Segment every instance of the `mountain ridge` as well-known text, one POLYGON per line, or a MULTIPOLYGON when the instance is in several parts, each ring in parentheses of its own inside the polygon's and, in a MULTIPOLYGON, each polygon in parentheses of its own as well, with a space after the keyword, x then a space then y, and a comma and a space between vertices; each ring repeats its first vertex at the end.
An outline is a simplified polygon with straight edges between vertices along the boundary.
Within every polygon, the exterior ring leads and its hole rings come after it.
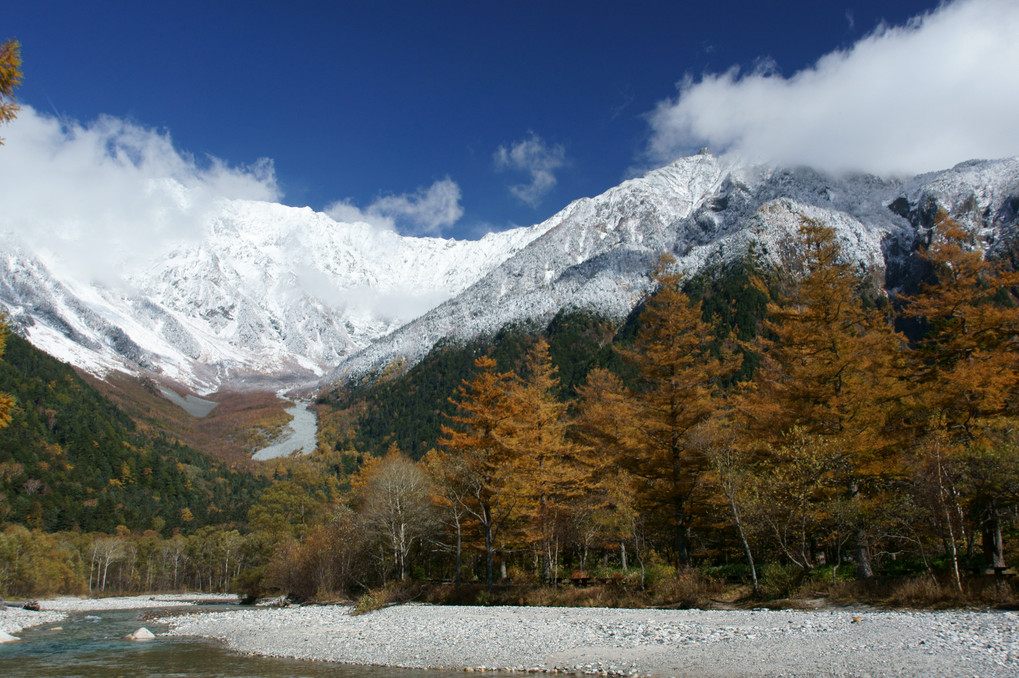
POLYGON ((341 224, 309 209, 249 201, 225 201, 209 221, 205 239, 173 248, 156 269, 131 273, 124 284, 129 291, 75 279, 10 239, 0 250, 0 299, 13 325, 42 349, 95 375, 114 370, 154 374, 202 393, 250 382, 271 388, 315 381, 338 361, 462 288, 538 234, 532 226, 468 241, 405 237, 361 223, 341 224))
POLYGON ((836 177, 808 168, 775 168, 702 153, 686 157, 594 196, 576 200, 540 224, 489 234, 476 242, 406 237, 362 223, 342 224, 309 209, 249 201, 222 201, 204 224, 201 239, 179 243, 147 267, 135 267, 118 286, 90 282, 51 265, 43 255, 9 238, 0 247, 0 301, 15 327, 40 348, 95 375, 114 370, 150 375, 205 394, 223 387, 277 390, 353 378, 381 370, 397 359, 413 365, 440 339, 468 340, 522 320, 546 321, 563 309, 590 310, 609 317, 624 318, 648 291, 650 270, 663 253, 671 253, 686 274, 742 256, 752 247, 758 255, 775 259, 784 238, 806 218, 833 226, 850 257, 892 290, 907 284, 918 274, 913 252, 928 239, 934 213, 942 209, 960 220, 997 256, 1009 255, 1019 232, 1019 158, 963 162, 950 169, 903 179, 885 179, 863 174, 836 177))
POLYGON ((414 364, 441 338, 468 339, 524 317, 545 322, 564 307, 593 311, 621 320, 649 290, 651 269, 662 253, 673 254, 678 269, 690 275, 710 265, 724 264, 745 254, 752 245, 760 255, 776 260, 783 239, 794 232, 805 217, 834 227, 849 257, 880 276, 880 282, 893 289, 904 285, 917 274, 913 252, 928 237, 930 205, 944 209, 998 248, 1015 239, 1019 198, 1019 159, 967 162, 949 170, 921 175, 910 180, 888 180, 868 175, 833 177, 808 168, 787 169, 745 165, 699 153, 614 188, 597 197, 577 200, 557 215, 558 222, 528 248, 514 255, 470 288, 351 357, 330 376, 335 380, 357 378, 399 359, 414 364), (617 239, 608 246, 588 248, 582 260, 574 263, 557 254, 565 242, 592 243, 615 233, 617 239), (506 281, 527 280, 509 310, 500 305, 506 281), (533 258, 535 246, 557 240, 558 247, 545 247, 545 258, 533 258), (559 283, 555 296, 536 292, 554 278, 559 283), (901 214, 889 208, 899 199, 917 209, 901 214), (658 192, 668 197, 648 205, 642 202, 658 192), (575 219, 584 209, 595 210, 593 218, 575 219))

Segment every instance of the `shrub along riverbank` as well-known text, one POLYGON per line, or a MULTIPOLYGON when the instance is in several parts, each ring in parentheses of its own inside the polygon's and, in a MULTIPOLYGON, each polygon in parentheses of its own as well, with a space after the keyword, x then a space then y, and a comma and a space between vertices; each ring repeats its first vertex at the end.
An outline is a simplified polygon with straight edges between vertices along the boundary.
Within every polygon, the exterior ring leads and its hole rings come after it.
POLYGON ((599 578, 593 583, 581 587, 567 583, 555 587, 524 583, 503 582, 489 588, 480 582, 459 585, 436 582, 392 584, 360 594, 353 603, 359 613, 407 602, 423 602, 445 605, 463 605, 688 609, 823 609, 862 605, 891 609, 900 608, 925 609, 984 608, 1019 611, 1019 581, 1016 577, 991 575, 969 578, 962 593, 949 581, 936 581, 927 576, 832 582, 828 573, 817 572, 808 577, 800 577, 785 567, 765 568, 761 590, 755 594, 749 583, 741 583, 719 577, 717 572, 696 570, 679 576, 666 566, 644 589, 639 586, 639 577, 634 575, 599 578))

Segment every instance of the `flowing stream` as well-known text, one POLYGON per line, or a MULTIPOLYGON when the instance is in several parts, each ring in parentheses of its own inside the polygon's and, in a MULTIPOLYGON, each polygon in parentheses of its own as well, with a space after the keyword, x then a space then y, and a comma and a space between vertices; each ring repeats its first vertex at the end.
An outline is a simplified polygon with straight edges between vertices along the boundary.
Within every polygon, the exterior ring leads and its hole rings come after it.
POLYGON ((15 678, 95 678, 136 677, 167 678, 191 677, 210 678, 445 678, 462 677, 462 672, 398 669, 251 656, 233 653, 214 641, 159 636, 167 628, 150 620, 178 611, 195 612, 195 607, 180 609, 113 610, 74 614, 59 622, 28 628, 18 633, 21 640, 0 645, 0 676, 15 678), (143 626, 156 634, 158 638, 148 641, 128 641, 124 637, 143 626))
POLYGON ((252 458, 256 460, 266 460, 278 457, 287 456, 297 450, 302 454, 310 454, 316 447, 317 422, 315 412, 308 407, 309 403, 302 401, 295 401, 295 405, 285 411, 292 416, 287 435, 281 440, 256 452, 252 458))

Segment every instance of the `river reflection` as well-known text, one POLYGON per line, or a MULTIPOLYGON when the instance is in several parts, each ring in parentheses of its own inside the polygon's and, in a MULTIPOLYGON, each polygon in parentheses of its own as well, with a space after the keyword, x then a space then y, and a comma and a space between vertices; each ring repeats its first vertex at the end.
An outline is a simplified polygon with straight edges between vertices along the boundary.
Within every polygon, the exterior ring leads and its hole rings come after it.
MULTIPOLYGON (((236 654, 211 641, 159 636, 167 627, 150 621, 174 611, 146 609, 102 611, 89 614, 76 614, 60 622, 26 629, 17 634, 22 640, 0 645, 0 676, 14 678, 58 677, 65 678, 141 678, 212 677, 241 678, 442 678, 463 677, 463 672, 393 669, 308 661, 266 658, 236 654), (156 640, 133 642, 123 638, 143 625, 157 635, 156 640)), ((188 607, 185 611, 192 612, 197 608, 188 607)))

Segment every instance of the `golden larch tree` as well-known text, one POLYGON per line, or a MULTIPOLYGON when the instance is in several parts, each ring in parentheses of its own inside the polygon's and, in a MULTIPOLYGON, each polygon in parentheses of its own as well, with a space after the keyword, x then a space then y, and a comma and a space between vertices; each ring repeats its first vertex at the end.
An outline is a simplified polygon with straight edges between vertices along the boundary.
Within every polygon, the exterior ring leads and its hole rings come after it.
MULTIPOLYGON (((15 406, 15 400, 11 395, 4 393, 0 393, 0 428, 4 428, 10 423, 12 412, 15 406)), ((0 316, 0 357, 2 357, 5 347, 9 330, 6 321, 0 316)))
POLYGON ((456 459, 462 476, 457 482, 467 483, 467 492, 463 504, 481 526, 486 565, 486 581, 490 590, 494 583, 494 561, 496 529, 507 520, 513 506, 506 496, 509 460, 509 452, 501 442, 500 430, 512 413, 508 399, 508 393, 516 376, 511 372, 498 372, 495 360, 484 355, 475 360, 477 375, 469 382, 465 382, 458 388, 458 398, 450 400, 456 407, 456 413, 451 416, 452 426, 443 425, 439 444, 443 452, 456 459))
POLYGON ((905 315, 923 321, 925 328, 914 355, 913 369, 918 396, 928 425, 946 431, 955 438, 974 440, 980 437, 980 429, 997 419, 1015 414, 1018 404, 1015 397, 1019 384, 1019 308, 1011 294, 1019 285, 1019 274, 987 260, 962 225, 942 215, 936 226, 932 243, 920 255, 931 267, 932 281, 923 283, 919 292, 904 299, 905 315))
POLYGON ((854 539, 858 577, 867 579, 873 575, 863 499, 876 497, 881 484, 898 471, 896 453, 899 442, 890 427, 901 410, 904 394, 901 381, 904 339, 894 330, 883 307, 864 298, 869 280, 844 253, 833 229, 806 219, 789 245, 778 293, 770 304, 759 345, 763 360, 755 375, 755 387, 742 401, 741 408, 753 432, 775 449, 789 442, 798 445, 804 436, 825 438, 825 449, 835 448, 845 464, 844 490, 859 512, 854 539))
MULTIPOLYGON (((20 45, 17 41, 11 40, 0 46, 0 124, 6 124, 14 119, 19 108, 14 101, 14 90, 21 82, 22 73, 21 68, 20 45)), ((11 418, 11 411, 14 406, 14 400, 9 394, 0 394, 0 428, 7 426, 11 418)), ((0 323, 0 355, 2 355, 5 345, 8 329, 6 323, 0 323)), ((4 140, 0 138, 0 146, 4 140)))
POLYGON ((671 259, 663 259, 654 273, 655 293, 646 303, 640 317, 640 328, 632 348, 621 351, 623 359, 636 370, 636 383, 631 395, 638 432, 632 448, 633 456, 622 461, 639 480, 638 495, 647 506, 666 510, 664 519, 672 534, 672 544, 676 560, 685 567, 691 564, 689 537, 692 518, 691 501, 707 466, 703 454, 688 438, 688 433, 718 408, 719 382, 739 367, 740 358, 724 351, 721 356, 712 355, 709 350, 714 339, 711 325, 703 319, 700 303, 691 301, 681 288, 681 275, 669 270, 671 259))
POLYGON ((575 519, 584 542, 582 566, 586 561, 587 546, 594 539, 599 537, 609 544, 618 545, 621 568, 627 570, 627 542, 635 540, 634 529, 637 516, 633 495, 634 479, 621 462, 636 458, 641 436, 635 406, 628 391, 618 376, 603 368, 595 368, 588 374, 584 384, 578 387, 571 427, 571 435, 577 444, 577 459, 584 475, 583 482, 587 491, 578 504, 575 519))
POLYGON ((588 489, 582 486, 583 475, 577 459, 578 446, 568 438, 567 406, 556 397, 560 386, 557 369, 552 362, 547 341, 540 337, 526 354, 524 376, 510 391, 508 402, 513 414, 506 418, 499 434, 501 445, 507 450, 511 466, 511 489, 521 522, 524 541, 536 548, 540 556, 542 579, 547 582, 555 580, 562 534, 579 499, 588 489))
POLYGON ((0 124, 10 123, 15 118, 19 108, 14 99, 14 90, 21 82, 22 74, 21 67, 20 44, 14 40, 9 40, 0 47, 0 124))
MULTIPOLYGON (((930 267, 930 279, 921 286, 919 292, 904 299, 905 315, 922 322, 925 329, 912 356, 912 386, 918 413, 915 421, 937 445, 927 444, 921 448, 939 451, 933 460, 939 489, 948 481, 943 472, 945 464, 958 463, 980 476, 988 457, 998 456, 1003 482, 1010 477, 1005 468, 1014 468, 1014 447, 1001 432, 1013 430, 1019 407, 1019 308, 1014 297, 1019 286, 1019 273, 1007 270, 1001 262, 989 261, 965 228, 942 212, 934 228, 931 244, 921 252, 921 257, 930 267)), ((981 527, 984 556, 989 567, 1005 567, 1001 527, 1007 492, 994 491, 994 483, 975 483, 982 489, 970 498, 981 527)), ((957 501, 954 486, 944 495, 953 503, 957 501)))

